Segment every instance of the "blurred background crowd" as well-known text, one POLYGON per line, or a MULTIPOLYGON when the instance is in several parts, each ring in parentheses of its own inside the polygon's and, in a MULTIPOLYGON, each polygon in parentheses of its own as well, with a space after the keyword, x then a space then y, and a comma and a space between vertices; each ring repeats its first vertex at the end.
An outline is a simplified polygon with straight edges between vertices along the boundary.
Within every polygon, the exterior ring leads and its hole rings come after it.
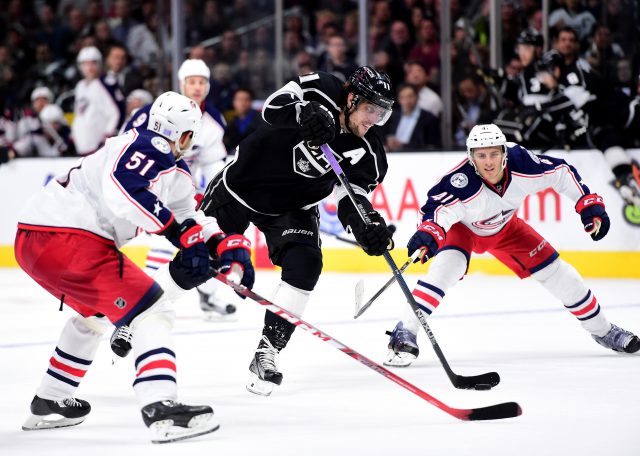
MULTIPOLYGON (((513 139, 531 143, 531 147, 611 147, 611 139, 597 140, 585 133, 598 127, 623 138, 616 147, 637 146, 640 54, 640 8, 637 0, 551 0, 549 14, 545 19, 540 0, 507 0, 500 2, 501 62, 492 69, 489 64, 489 0, 369 0, 367 62, 358 61, 358 2, 345 0, 284 0, 283 67, 285 82, 297 75, 317 70, 329 71, 343 80, 363 62, 389 74, 397 94, 396 112, 381 131, 388 151, 419 151, 463 147, 469 130, 475 123, 497 121, 513 139), (440 82, 441 46, 450 46, 452 93, 443 93, 440 82), (440 42, 440 7, 450 8, 452 33, 447 43, 440 42), (450 138, 441 138, 442 111, 448 105, 452 114, 450 138), (564 90, 570 86, 581 86, 589 95, 576 96, 564 90), (608 109, 626 114, 626 118, 611 120, 608 109), (542 41, 543 18, 548 24, 548 42, 542 41), (551 77, 547 84, 539 74, 545 72, 551 77), (526 97, 534 90, 542 97, 526 97)), ((78 83, 87 77, 80 69, 80 60, 97 62, 98 77, 104 77, 124 109, 114 133, 133 109, 151 102, 156 95, 172 87, 171 60, 171 2, 164 0, 64 0, 54 1, 2 0, 0 11, 0 145, 9 157, 73 155, 78 154, 70 126, 81 105, 75 98, 78 83), (82 48, 95 47, 100 53, 80 58, 82 48)), ((229 127, 224 140, 229 152, 239 142, 246 118, 260 109, 261 103, 276 87, 274 67, 274 2, 270 0, 187 0, 183 1, 185 58, 202 59, 212 72, 207 100, 223 114, 229 127)))

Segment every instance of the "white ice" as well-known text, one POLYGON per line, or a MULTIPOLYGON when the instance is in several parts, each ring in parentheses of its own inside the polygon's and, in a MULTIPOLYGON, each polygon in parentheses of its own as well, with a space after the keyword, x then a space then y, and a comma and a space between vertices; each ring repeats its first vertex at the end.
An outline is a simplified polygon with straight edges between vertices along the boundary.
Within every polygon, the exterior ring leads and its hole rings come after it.
MULTIPOLYGON (((185 403, 211 404, 222 425, 218 432, 186 441, 165 445, 151 445, 132 391, 133 360, 128 358, 112 366, 110 350, 105 340, 77 395, 91 402, 93 410, 84 423, 71 428, 25 432, 20 429, 64 322, 74 313, 68 308, 58 313, 58 303, 18 269, 0 270, 0 357, 2 394, 0 420, 0 454, 4 456, 31 455, 227 455, 417 455, 640 455, 640 356, 615 353, 598 346, 567 311, 535 282, 508 277, 469 276, 450 292, 429 324, 455 372, 470 375, 496 370, 503 381, 491 391, 456 390, 451 386, 424 333, 418 335, 422 353, 413 367, 393 371, 446 404, 460 408, 480 407, 514 400, 522 406, 523 416, 494 422, 461 422, 304 331, 298 330, 280 358, 284 381, 268 399, 245 391, 249 363, 260 335, 263 308, 248 300, 240 304, 237 323, 203 322, 193 293, 179 303, 175 331, 180 399, 185 403)), ((388 338, 383 331, 392 329, 404 302, 398 286, 391 289, 361 318, 353 321, 353 288, 358 279, 365 278, 367 300, 391 274, 348 274, 324 273, 308 307, 305 319, 364 355, 382 363, 388 338)), ((636 280, 588 280, 611 322, 640 333, 640 282, 636 280)), ((259 271, 255 291, 268 297, 278 278, 277 273, 259 271)), ((418 276, 406 275, 410 288, 418 276)))

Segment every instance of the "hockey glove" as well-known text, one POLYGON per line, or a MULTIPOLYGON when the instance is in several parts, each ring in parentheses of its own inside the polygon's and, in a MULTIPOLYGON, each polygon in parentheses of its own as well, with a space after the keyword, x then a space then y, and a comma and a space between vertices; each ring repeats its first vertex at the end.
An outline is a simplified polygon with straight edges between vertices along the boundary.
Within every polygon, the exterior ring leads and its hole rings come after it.
POLYGON ((240 283, 250 289, 253 285, 255 280, 255 272, 251 260, 251 243, 245 236, 238 234, 230 234, 223 238, 216 247, 216 251, 219 263, 218 272, 227 276, 227 279, 235 282, 233 275, 237 274, 240 275, 240 283))
POLYGON ((580 215, 585 231, 591 236, 594 241, 598 241, 605 237, 609 230, 610 226, 610 220, 606 212, 604 203, 602 197, 596 194, 587 194, 582 197, 575 206, 576 212, 580 215))
POLYGON ((377 256, 381 255, 388 250, 392 250, 394 245, 392 238, 392 233, 387 226, 385 221, 379 213, 375 211, 371 211, 366 214, 373 224, 366 225, 358 213, 351 213, 347 218, 347 223, 357 242, 368 255, 373 256, 377 256))
POLYGON ((205 244, 201 226, 196 223, 193 219, 187 219, 180 224, 175 233, 175 238, 180 249, 178 253, 169 265, 170 274, 177 285, 186 290, 191 289, 205 282, 210 278, 209 269, 209 252, 205 244))
POLYGON ((303 140, 311 147, 318 147, 323 144, 331 142, 335 135, 335 121, 333 115, 326 107, 319 103, 314 101, 310 101, 301 107, 299 119, 300 131, 303 140))
POLYGON ((434 256, 444 243, 446 238, 446 234, 443 228, 439 225, 431 221, 427 220, 422 223, 408 242, 407 246, 408 250, 408 256, 410 256, 417 250, 424 248, 424 252, 420 258, 421 263, 425 263, 430 258, 434 256))

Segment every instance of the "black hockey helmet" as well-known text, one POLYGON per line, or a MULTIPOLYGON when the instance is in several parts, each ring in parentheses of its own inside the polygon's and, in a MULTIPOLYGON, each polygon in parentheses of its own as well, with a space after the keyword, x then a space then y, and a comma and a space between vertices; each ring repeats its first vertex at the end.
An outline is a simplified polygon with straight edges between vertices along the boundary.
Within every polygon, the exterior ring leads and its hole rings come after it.
POLYGON ((379 72, 368 66, 364 66, 355 70, 349 78, 345 86, 347 92, 351 92, 355 95, 354 104, 357 105, 360 101, 364 100, 380 108, 379 119, 375 124, 382 125, 387 121, 391 114, 394 101, 394 96, 389 76, 385 73, 379 72))
POLYGON ((542 47, 543 45, 543 36, 535 29, 531 28, 527 28, 521 32, 516 41, 516 44, 535 45, 533 46, 542 47))
POLYGON ((562 68, 564 65, 564 58, 557 50, 553 49, 543 54, 541 58, 536 64, 536 71, 541 72, 552 72, 556 68, 562 68))

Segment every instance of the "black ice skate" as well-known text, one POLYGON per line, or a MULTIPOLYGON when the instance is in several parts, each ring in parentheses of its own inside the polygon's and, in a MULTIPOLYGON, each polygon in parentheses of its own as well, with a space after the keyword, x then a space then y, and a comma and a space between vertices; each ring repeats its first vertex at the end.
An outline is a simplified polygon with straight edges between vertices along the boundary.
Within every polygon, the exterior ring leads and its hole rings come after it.
POLYGON ((385 333, 390 336, 388 347, 389 351, 383 363, 385 366, 398 367, 407 367, 416 359, 419 354, 419 348, 416 339, 416 334, 404 328, 402 322, 398 322, 393 331, 385 333))
POLYGON ((608 333, 601 337, 592 335, 592 337, 596 342, 605 347, 619 352, 634 353, 640 350, 640 339, 632 333, 612 324, 608 333))
POLYGON ((187 405, 171 400, 166 400, 149 404, 141 409, 142 417, 145 424, 150 430, 152 434, 152 443, 167 443, 186 439, 206 434, 215 431, 220 427, 218 423, 214 421, 213 412, 212 408, 206 405, 198 406, 193 406, 187 405))
POLYGON ((221 300, 210 294, 198 290, 200 301, 200 307, 203 312, 204 318, 205 320, 212 321, 231 322, 237 320, 236 306, 230 303, 221 300))
POLYGON ((272 392, 275 385, 280 385, 284 376, 277 370, 278 356, 279 352, 271 343, 267 337, 263 335, 249 368, 250 372, 250 378, 246 387, 248 391, 258 395, 269 396, 272 392))
POLYGON ((35 395, 30 405, 31 415, 25 422, 22 427, 23 430, 36 430, 66 427, 77 425, 84 421, 91 409, 90 404, 86 401, 79 399, 71 398, 67 398, 60 400, 49 400, 41 398, 35 395))

